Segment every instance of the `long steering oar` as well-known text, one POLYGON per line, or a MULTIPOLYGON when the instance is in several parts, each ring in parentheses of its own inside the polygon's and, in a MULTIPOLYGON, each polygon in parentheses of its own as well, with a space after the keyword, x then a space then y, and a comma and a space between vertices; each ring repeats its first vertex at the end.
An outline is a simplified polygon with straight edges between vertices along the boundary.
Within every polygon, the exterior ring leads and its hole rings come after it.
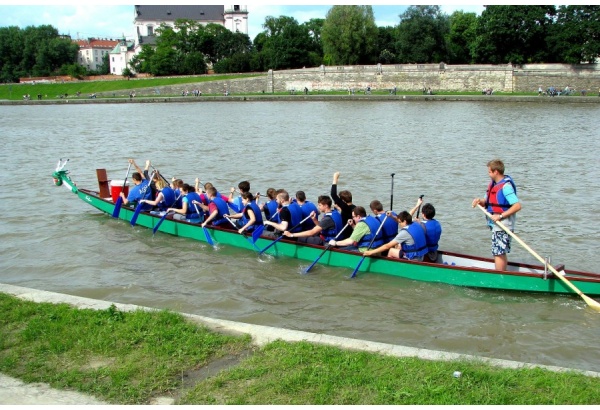
MULTIPOLYGON (((329 243, 322 252, 313 262, 303 273, 308 273, 315 265, 326 252, 332 247, 329 243)), ((349 225, 348 222, 340 231, 335 237, 334 240, 336 240, 341 234, 349 225)))
POLYGON ((390 210, 394 209, 393 208, 393 195, 394 183, 394 179, 395 173, 392 173, 391 176, 391 189, 390 206, 390 210))
MULTIPOLYGON (((375 239, 380 232, 385 222, 388 217, 387 212, 386 215, 381 223, 372 239, 369 244, 367 248, 367 252, 370 249, 375 240, 375 239)), ((363 256, 350 277, 350 278, 354 278, 356 275, 361 265, 366 257, 366 255, 363 255, 363 256)))
MULTIPOLYGON (((119 217, 120 209, 121 209, 123 200, 120 194, 119 194, 113 210, 112 217, 117 218, 119 217)), ((132 165, 130 162, 129 164, 126 176, 124 181, 123 184, 121 192, 124 192, 125 187, 127 183, 127 179, 129 175, 130 169, 132 165)))
MULTIPOLYGON (((170 212, 165 212, 165 213, 161 218, 157 224, 153 229, 153 236, 159 228, 162 223, 166 218, 169 213, 170 212)), ((181 192, 168 208, 173 207, 173 206, 182 195, 181 196, 181 192)))
MULTIPOLYGON (((548 267, 554 274, 557 277, 561 280, 577 294, 591 307, 595 310, 600 312, 600 303, 582 293, 579 289, 561 274, 552 266, 548 264, 548 267)), ((494 222, 508 234, 512 237, 537 259, 542 263, 546 265, 546 261, 515 234, 502 223, 499 221, 494 222)), ((492 215, 484 208, 478 204, 477 206, 487 217, 491 219, 492 215)))
MULTIPOLYGON (((137 205, 131 220, 130 223, 132 227, 134 227, 138 218, 139 214, 141 211, 143 207, 144 203, 140 200, 137 205)), ((155 174, 155 171, 151 176, 149 181, 153 181, 152 180, 155 174)), ((150 187, 150 182, 148 182, 147 189, 151 188, 150 187)))
MULTIPOLYGON (((246 235, 245 231, 244 231, 240 234, 243 236, 251 243, 256 250, 260 252, 260 250, 255 244, 252 239, 247 236, 246 235)), ((239 228, 236 225, 229 217, 225 217, 233 226, 236 230, 236 232, 239 228)), ((258 226, 257 228, 254 229, 258 229, 258 226)))
MULTIPOLYGON (((276 239, 259 252, 259 255, 261 255, 268 249, 274 245, 280 240, 284 238, 284 235, 281 235, 280 237, 276 239)), ((308 216, 293 227, 290 229, 288 230, 291 232, 301 225, 303 223, 310 218, 310 215, 308 216)))

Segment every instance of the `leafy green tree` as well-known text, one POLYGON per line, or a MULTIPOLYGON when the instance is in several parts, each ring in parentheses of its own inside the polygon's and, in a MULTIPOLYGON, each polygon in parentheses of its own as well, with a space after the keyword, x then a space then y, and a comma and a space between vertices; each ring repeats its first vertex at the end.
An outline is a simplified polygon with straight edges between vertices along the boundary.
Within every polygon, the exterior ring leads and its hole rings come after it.
POLYGON ((313 18, 308 21, 302 24, 301 26, 305 27, 308 33, 310 39, 310 43, 307 48, 309 53, 309 66, 318 66, 322 65, 323 57, 322 30, 323 24, 324 26, 325 19, 313 18))
POLYGON ((441 12, 441 6, 410 6, 400 17, 396 46, 396 51, 399 61, 403 63, 431 63, 444 61, 448 61, 448 53, 446 39, 449 32, 449 19, 447 15, 441 12))
POLYGON ((110 59, 109 53, 107 53, 102 56, 102 64, 98 67, 98 71, 97 69, 99 75, 105 75, 110 73, 110 63, 109 59, 110 59))
POLYGON ((18 82, 19 77, 23 77, 26 75, 26 71, 22 69, 20 65, 22 58, 22 54, 24 42, 23 33, 19 27, 13 26, 8 27, 0 27, 0 82, 18 82))
POLYGON ((59 74, 71 76, 72 78, 83 79, 86 74, 88 74, 87 69, 81 65, 76 63, 70 64, 65 64, 59 68, 59 74))
POLYGON ((468 64, 473 62, 472 53, 476 36, 477 20, 477 15, 474 13, 469 13, 461 11, 455 11, 449 18, 450 29, 447 36, 448 52, 448 58, 447 62, 451 64, 468 64))
POLYGON ((267 16, 263 25, 265 29, 262 36, 259 34, 255 40, 255 44, 259 43, 261 58, 264 70, 273 69, 286 69, 303 67, 309 64, 309 49, 311 41, 306 26, 300 25, 297 20, 291 17, 283 16, 276 18, 271 16, 267 16))
POLYGON ((328 10, 322 29, 321 36, 323 45, 324 59, 328 64, 336 65, 357 64, 368 64, 375 63, 377 59, 377 48, 378 32, 371 6, 337 5, 328 10))
POLYGON ((596 5, 570 5, 559 7, 556 20, 551 33, 548 39, 548 49, 553 51, 557 61, 574 64, 585 62, 593 63, 596 59, 600 57, 600 6, 596 5))
POLYGON ((477 63, 505 64, 511 62, 515 64, 547 62, 553 60, 552 54, 547 47, 547 42, 556 12, 555 6, 543 5, 531 5, 527 6, 515 5, 503 6, 487 6, 478 20, 476 31, 476 39, 474 45, 474 56, 477 63))
POLYGON ((395 53, 395 45, 397 32, 396 28, 389 26, 385 27, 378 27, 378 35, 377 48, 379 57, 378 62, 385 64, 391 64, 397 62, 397 57, 395 53))

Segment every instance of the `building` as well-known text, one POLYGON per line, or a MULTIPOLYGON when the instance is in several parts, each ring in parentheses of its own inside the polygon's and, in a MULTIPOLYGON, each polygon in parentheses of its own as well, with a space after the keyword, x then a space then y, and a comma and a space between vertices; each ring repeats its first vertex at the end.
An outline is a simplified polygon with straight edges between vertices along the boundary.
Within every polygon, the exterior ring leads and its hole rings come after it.
POLYGON ((103 58, 107 54, 114 49, 118 42, 117 40, 101 39, 89 38, 87 39, 79 39, 74 41, 79 47, 77 62, 84 67, 92 71, 96 71, 101 67, 103 58))
POLYGON ((129 41, 124 38, 122 38, 110 52, 109 54, 110 74, 117 75, 123 75, 123 71, 129 66, 129 63, 135 54, 135 45, 134 41, 129 41))
POLYGON ((156 29, 162 24, 174 27, 176 20, 181 19, 193 20, 204 25, 211 23, 220 24, 227 28, 233 32, 238 31, 241 33, 248 34, 248 12, 246 6, 233 5, 231 6, 207 5, 135 5, 134 19, 136 42, 136 46, 143 44, 155 44, 155 39, 156 29))
POLYGON ((134 5, 134 30, 135 36, 133 41, 121 40, 110 53, 110 74, 122 75, 123 70, 128 66, 132 58, 141 52, 143 45, 156 45, 156 30, 162 25, 174 27, 176 20, 181 19, 193 20, 204 25, 211 23, 222 25, 232 31, 248 34, 248 15, 247 6, 233 5, 228 6, 216 5, 134 5))

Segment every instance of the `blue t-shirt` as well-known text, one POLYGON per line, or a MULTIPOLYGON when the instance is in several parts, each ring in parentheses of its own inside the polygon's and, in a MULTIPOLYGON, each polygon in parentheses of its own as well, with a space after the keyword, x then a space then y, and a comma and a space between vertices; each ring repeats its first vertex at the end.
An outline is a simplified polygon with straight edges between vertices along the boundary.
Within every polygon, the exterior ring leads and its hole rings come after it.
POLYGON ((148 180, 144 179, 141 183, 132 187, 129 192, 127 199, 130 202, 137 202, 142 199, 151 200, 151 190, 149 186, 148 180))

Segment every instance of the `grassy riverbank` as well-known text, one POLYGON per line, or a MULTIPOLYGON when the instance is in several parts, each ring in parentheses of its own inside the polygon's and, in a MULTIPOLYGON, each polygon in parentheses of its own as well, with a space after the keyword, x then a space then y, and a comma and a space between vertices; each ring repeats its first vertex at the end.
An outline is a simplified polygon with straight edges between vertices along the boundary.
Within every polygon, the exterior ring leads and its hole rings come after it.
POLYGON ((252 347, 249 338, 219 334, 191 323, 178 314, 164 311, 124 313, 113 307, 105 310, 79 310, 66 305, 28 302, 0 293, 0 372, 30 382, 45 382, 56 388, 77 390, 115 404, 147 404, 157 397, 174 397, 179 404, 457 404, 600 404, 600 385, 598 379, 575 373, 559 373, 538 369, 513 370, 496 368, 482 363, 429 361, 413 358, 396 358, 305 343, 273 342, 262 348, 252 347), (462 377, 453 378, 453 371, 462 371, 462 377))
MULTIPOLYGON (((98 97, 99 99, 106 98, 112 98, 128 99, 130 90, 136 90, 136 97, 159 97, 154 91, 154 87, 191 84, 212 81, 223 81, 235 79, 256 77, 265 74, 240 74, 238 75, 208 75, 198 76, 146 78, 141 79, 104 81, 76 81, 63 83, 11 84, 0 84, 0 100, 10 100, 14 101, 23 100, 23 95, 30 94, 31 100, 36 101, 39 93, 44 101, 51 100, 61 100, 66 95, 68 99, 89 99, 89 95, 103 93, 110 97, 98 97), (139 90, 147 88, 147 92, 139 90)), ((440 91, 435 91, 435 95, 442 96, 481 96, 481 91, 464 91, 460 92, 440 91)), ((308 95, 327 95, 336 96, 348 95, 348 91, 333 91, 311 90, 308 95)), ((495 92, 493 95, 523 97, 537 96, 536 92, 524 93, 511 93, 495 92)), ((370 95, 376 96, 389 95, 390 89, 374 89, 370 95)), ((423 95, 421 91, 413 91, 397 90, 397 95, 423 95)), ((170 94, 161 93, 160 98, 177 97, 181 94, 170 94)), ((252 96, 265 95, 262 93, 253 93, 239 94, 235 96, 252 96)), ((277 92, 269 95, 289 96, 291 92, 277 92)), ((202 96, 222 96, 222 93, 212 94, 204 92, 202 96)), ((356 95, 365 95, 364 90, 356 90, 356 95)), ((303 95, 302 90, 297 90, 295 95, 299 96, 303 95)), ((565 99, 573 97, 559 97, 565 99)))
POLYGON ((126 80, 127 79, 108 81, 76 81, 61 83, 45 83, 39 82, 35 84, 24 83, 14 84, 4 84, 0 86, 0 99, 11 100, 22 100, 24 95, 29 94, 32 100, 36 100, 38 93, 42 95, 44 99, 59 99, 66 94, 69 98, 74 98, 79 91, 81 98, 88 98, 89 94, 136 90, 142 88, 150 88, 164 86, 205 82, 212 81, 222 81, 243 78, 251 78, 259 74, 240 74, 238 75, 217 75, 201 76, 167 77, 150 78, 126 80))

